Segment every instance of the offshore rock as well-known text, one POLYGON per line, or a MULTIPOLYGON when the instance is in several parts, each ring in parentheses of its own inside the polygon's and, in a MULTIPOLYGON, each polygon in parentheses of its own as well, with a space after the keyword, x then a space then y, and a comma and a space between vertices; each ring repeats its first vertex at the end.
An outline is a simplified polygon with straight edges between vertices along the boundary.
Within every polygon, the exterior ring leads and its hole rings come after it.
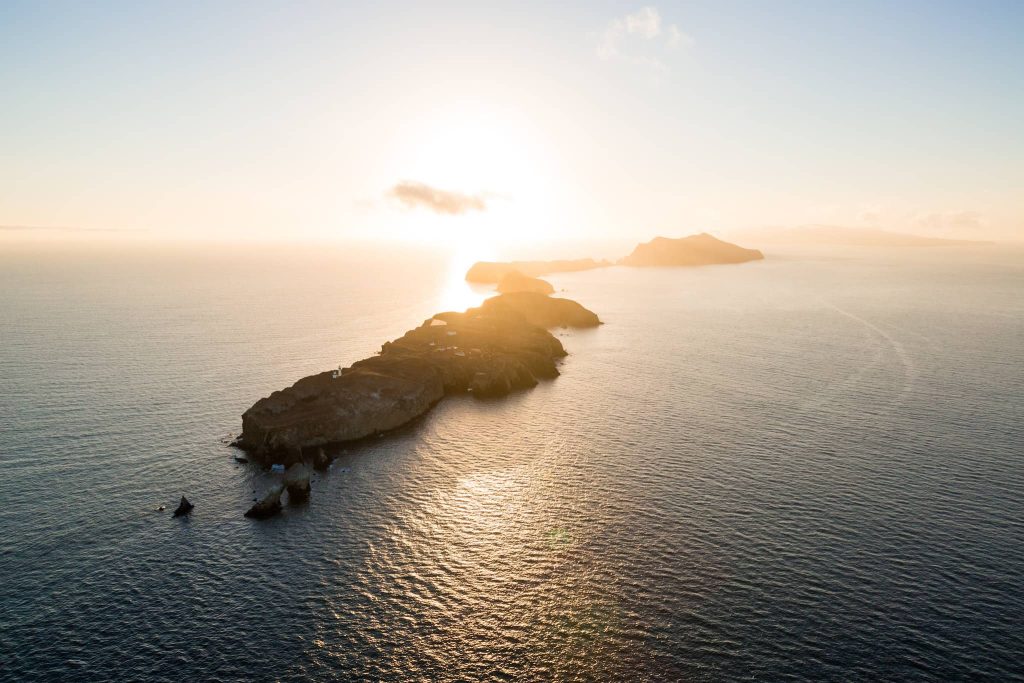
POLYGON ((261 499, 254 504, 243 516, 255 519, 267 519, 281 512, 282 508, 280 500, 282 489, 281 487, 274 487, 261 499))
POLYGON ((319 447, 355 440, 394 429, 422 415, 446 395, 469 392, 481 397, 500 396, 537 385, 538 380, 558 377, 557 361, 567 355, 560 341, 544 328, 561 326, 592 327, 601 323, 595 314, 573 301, 532 293, 498 295, 463 313, 439 313, 398 339, 384 344, 379 355, 356 362, 350 367, 309 376, 258 401, 243 414, 242 446, 258 461, 291 464, 304 459, 320 459, 319 447))
POLYGON ((181 516, 188 515, 194 507, 194 505, 188 501, 186 497, 182 496, 179 505, 173 513, 172 517, 177 517, 181 516))
POLYGON ((311 491, 310 479, 311 475, 309 468, 304 463, 298 463, 291 466, 288 470, 285 476, 284 484, 289 496, 289 503, 294 504, 308 501, 311 491))

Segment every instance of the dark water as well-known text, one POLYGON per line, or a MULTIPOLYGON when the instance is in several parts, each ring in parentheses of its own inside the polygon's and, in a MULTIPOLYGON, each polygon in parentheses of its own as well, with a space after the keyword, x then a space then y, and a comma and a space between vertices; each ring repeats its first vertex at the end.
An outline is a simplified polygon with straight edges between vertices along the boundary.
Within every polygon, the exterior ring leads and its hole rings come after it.
POLYGON ((0 679, 5 680, 651 680, 1008 680, 1024 674, 1024 253, 976 249, 852 253, 844 257, 777 253, 761 264, 695 269, 613 269, 551 278, 608 323, 595 331, 561 333, 569 352, 560 379, 502 401, 449 400, 409 429, 349 452, 314 484, 311 503, 266 523, 251 522, 241 514, 274 477, 235 463, 223 442, 252 401, 311 372, 350 363, 442 308, 465 307, 484 293, 467 291, 438 259, 335 251, 61 255, 0 251, 0 679), (183 492, 197 505, 190 520, 174 520, 153 508, 173 505, 183 492))

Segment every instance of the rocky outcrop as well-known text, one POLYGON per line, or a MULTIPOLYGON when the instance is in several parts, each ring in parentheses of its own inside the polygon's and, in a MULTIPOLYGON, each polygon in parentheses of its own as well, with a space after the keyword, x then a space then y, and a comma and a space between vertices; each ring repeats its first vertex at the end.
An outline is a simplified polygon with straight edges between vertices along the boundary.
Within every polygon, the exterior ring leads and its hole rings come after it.
POLYGON ((481 310, 501 316, 522 315, 529 323, 544 328, 568 327, 585 328, 599 326, 601 323, 597 315, 573 300, 561 298, 553 298, 530 293, 512 293, 489 299, 482 304, 481 310))
POLYGON ((638 245, 630 255, 620 260, 618 264, 629 266, 694 266, 718 264, 732 264, 764 259, 763 254, 755 249, 747 249, 718 239, 706 233, 675 239, 658 237, 647 243, 638 245))
POLYGON ((288 494, 290 504, 295 504, 308 501, 311 491, 311 474, 309 468, 303 463, 298 463, 291 466, 288 470, 285 476, 284 484, 288 494))
POLYGON ((317 471, 323 471, 327 470, 331 463, 330 459, 323 448, 319 446, 312 460, 312 464, 317 471))
POLYGON ((518 271, 513 271, 504 276, 498 284, 497 291, 503 294, 524 292, 550 295, 554 293, 554 287, 548 282, 539 278, 535 278, 524 275, 518 271))
POLYGON ((612 264, 589 258, 585 259, 545 261, 485 262, 475 262, 468 271, 465 278, 468 282, 485 283, 500 283, 509 273, 517 272, 529 277, 535 277, 546 274, 562 272, 572 272, 604 267, 612 264))
POLYGON ((267 519, 281 512, 282 508, 280 500, 283 489, 279 486, 271 489, 245 513, 245 517, 256 519, 267 519))
POLYGON ((435 315, 400 338, 384 344, 379 355, 356 362, 350 367, 310 376, 253 404, 243 415, 243 428, 239 443, 256 461, 291 464, 305 459, 318 460, 321 446, 351 441, 394 429, 422 415, 446 395, 469 392, 480 397, 500 396, 536 385, 539 380, 558 376, 556 361, 567 355, 560 341, 544 328, 563 326, 590 327, 601 324, 596 315, 573 301, 529 293, 499 295, 463 313, 448 312, 435 315))
POLYGON ((188 515, 194 507, 194 505, 188 501, 186 497, 182 496, 178 506, 173 513, 173 517, 188 515))

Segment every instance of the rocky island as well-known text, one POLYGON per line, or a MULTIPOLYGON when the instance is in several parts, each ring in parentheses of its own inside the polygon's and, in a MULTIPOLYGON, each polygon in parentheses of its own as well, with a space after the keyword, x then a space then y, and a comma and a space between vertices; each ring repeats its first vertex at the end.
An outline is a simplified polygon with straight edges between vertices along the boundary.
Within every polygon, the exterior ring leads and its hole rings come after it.
POLYGON ((560 341, 546 328, 561 327, 593 327, 600 324, 598 316, 574 301, 531 292, 515 292, 490 298, 478 307, 463 311, 436 314, 398 339, 385 343, 379 354, 344 368, 309 376, 258 401, 242 415, 242 433, 236 443, 258 462, 289 464, 320 459, 323 446, 353 441, 400 427, 423 414, 448 394, 470 393, 478 397, 492 397, 535 386, 541 380, 559 376, 557 361, 567 355, 560 341))
POLYGON ((612 264, 606 261, 597 261, 591 258, 570 260, 497 262, 489 262, 483 261, 474 263, 467 272, 465 279, 470 282, 496 284, 511 273, 517 272, 523 275, 531 277, 560 272, 573 272, 605 267, 612 264))
POLYGON ((649 242, 637 245, 633 252, 616 263, 591 259, 527 262, 522 261, 504 262, 478 262, 473 264, 467 272, 465 279, 470 282, 483 283, 504 283, 506 279, 524 276, 531 279, 543 274, 586 270, 617 265, 641 267, 652 266, 697 266, 719 264, 733 264, 764 259, 763 254, 759 250, 746 248, 718 239, 707 233, 702 233, 680 238, 657 237, 649 242))
POLYGON ((694 266, 718 264, 734 264, 763 259, 763 255, 759 250, 746 248, 718 239, 707 233, 703 233, 676 239, 657 237, 649 242, 638 245, 631 254, 617 262, 621 265, 645 267, 650 266, 694 266))
POLYGON ((496 289, 500 293, 532 292, 547 295, 553 294, 555 290, 553 286, 547 281, 537 278, 524 275, 518 271, 513 271, 505 275, 498 284, 496 289))

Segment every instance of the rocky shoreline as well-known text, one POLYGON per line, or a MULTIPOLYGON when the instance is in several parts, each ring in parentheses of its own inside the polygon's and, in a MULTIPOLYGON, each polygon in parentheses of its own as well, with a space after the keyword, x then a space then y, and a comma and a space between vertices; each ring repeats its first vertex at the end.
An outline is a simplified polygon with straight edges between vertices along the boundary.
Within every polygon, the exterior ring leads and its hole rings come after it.
MULTIPOLYGON (((310 466, 322 471, 331 465, 330 447, 360 441, 401 427, 421 417, 446 396, 469 393, 478 398, 498 397, 535 386, 541 381, 559 376, 558 362, 568 354, 558 339, 548 330, 559 327, 588 328, 602 324, 597 315, 573 300, 548 296, 555 290, 550 283, 536 278, 537 274, 606 267, 613 264, 585 259, 573 261, 477 263, 467 275, 467 280, 498 283, 499 294, 464 312, 443 312, 435 315, 397 339, 384 343, 379 353, 346 367, 309 376, 254 403, 242 416, 242 433, 233 444, 248 453, 240 462, 251 461, 287 476, 246 511, 247 518, 265 519, 282 512, 281 495, 287 490, 289 504, 302 504, 310 498, 310 466)), ((699 265, 714 263, 737 263, 764 258, 762 254, 703 234, 672 240, 660 238, 639 246, 618 264, 633 266, 699 265)))
POLYGON ((469 393, 481 398, 501 396, 559 376, 557 362, 567 354, 560 341, 547 330, 556 327, 593 327, 600 324, 598 316, 574 301, 530 292, 518 292, 498 295, 464 312, 445 312, 433 316, 398 339, 385 343, 378 355, 356 362, 350 367, 309 376, 256 402, 242 416, 243 430, 235 445, 247 451, 251 459, 261 464, 319 463, 323 447, 358 440, 395 429, 422 415, 447 395, 469 393))

